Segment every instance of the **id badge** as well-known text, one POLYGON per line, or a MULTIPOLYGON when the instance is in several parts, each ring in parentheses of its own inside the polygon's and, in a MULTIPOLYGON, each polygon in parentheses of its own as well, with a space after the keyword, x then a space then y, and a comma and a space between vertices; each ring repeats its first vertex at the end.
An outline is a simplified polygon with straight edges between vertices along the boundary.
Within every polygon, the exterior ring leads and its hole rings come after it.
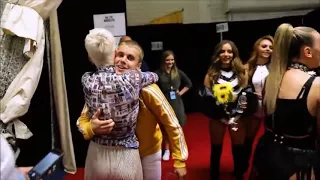
POLYGON ((176 98, 176 92, 174 91, 170 91, 170 98, 171 100, 175 100, 176 98))

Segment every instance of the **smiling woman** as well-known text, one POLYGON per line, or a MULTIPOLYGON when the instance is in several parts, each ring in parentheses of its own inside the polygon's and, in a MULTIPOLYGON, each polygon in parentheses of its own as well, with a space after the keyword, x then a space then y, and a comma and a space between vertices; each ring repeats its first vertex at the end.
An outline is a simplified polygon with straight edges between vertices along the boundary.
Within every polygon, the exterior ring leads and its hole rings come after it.
MULTIPOLYGON (((162 58, 161 60, 160 69, 156 71, 159 77, 159 86, 172 107, 173 108, 181 126, 184 126, 186 122, 186 116, 183 101, 181 97, 183 95, 192 87, 192 82, 184 72, 177 67, 174 53, 170 50, 162 52, 162 58), (183 87, 180 86, 183 85, 183 87)), ((163 156, 163 160, 169 160, 170 154, 168 141, 165 141, 165 152, 163 156)))
MULTIPOLYGON (((256 135, 259 129, 261 123, 264 116, 262 105, 262 92, 265 82, 265 80, 269 73, 269 67, 273 50, 273 43, 274 41, 272 36, 268 35, 260 38, 254 43, 253 50, 247 64, 249 69, 249 83, 258 99, 259 104, 257 110, 256 108, 256 113, 249 117, 248 118, 249 120, 247 124, 245 144, 246 152, 247 152, 246 157, 249 161, 251 155, 253 142, 256 135)), ((248 165, 250 163, 245 163, 248 165)))
MULTIPOLYGON (((231 119, 227 112, 232 112, 237 103, 234 101, 247 85, 247 72, 245 67, 239 57, 239 53, 237 47, 232 41, 224 40, 217 45, 212 59, 212 63, 205 77, 204 84, 207 88, 213 90, 212 87, 217 87, 217 84, 224 85, 229 84, 233 90, 233 98, 221 107, 220 105, 216 105, 217 98, 209 99, 211 100, 205 102, 209 104, 203 104, 203 107, 208 107, 213 113, 209 115, 212 120, 210 122, 211 150, 211 158, 210 162, 211 170, 211 179, 219 179, 219 171, 220 159, 222 151, 222 144, 226 128, 226 126, 231 129, 229 130, 232 142, 232 150, 234 162, 234 176, 239 180, 243 178, 243 175, 246 171, 246 161, 244 149, 245 128, 244 124, 245 120, 242 115, 234 117, 237 119, 237 123, 236 127, 233 125, 229 126, 231 119), (227 108, 231 110, 226 111, 227 108)), ((216 95, 216 92, 212 93, 216 95)))

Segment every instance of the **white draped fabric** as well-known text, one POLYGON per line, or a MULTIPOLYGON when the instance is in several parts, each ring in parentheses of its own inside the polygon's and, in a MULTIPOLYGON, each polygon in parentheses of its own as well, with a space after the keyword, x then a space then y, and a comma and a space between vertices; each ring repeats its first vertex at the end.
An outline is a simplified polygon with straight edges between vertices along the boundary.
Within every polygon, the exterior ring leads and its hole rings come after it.
POLYGON ((32 98, 38 85, 43 65, 43 61, 45 46, 45 32, 44 21, 49 18, 53 21, 50 25, 51 34, 50 35, 51 51, 53 64, 52 73, 60 76, 53 81, 54 91, 55 96, 54 100, 56 105, 62 106, 65 109, 57 108, 57 115, 60 133, 61 133, 61 146, 65 155, 63 161, 66 171, 72 173, 76 173, 76 167, 71 134, 68 108, 65 85, 60 41, 57 16, 56 10, 63 0, 9 0, 5 5, 1 18, 0 26, 2 30, 0 33, 3 41, 7 41, 6 36, 11 42, 19 41, 23 44, 21 49, 14 47, 5 43, 1 43, 1 58, 0 63, 7 65, 2 70, 7 73, 0 75, 8 77, 2 77, 9 86, 1 89, 0 114, 0 118, 6 125, 7 123, 10 133, 14 124, 16 138, 23 139, 31 138, 32 134, 25 124, 17 119, 27 113, 32 98), (10 72, 10 67, 14 67, 16 73, 10 72), (61 94, 64 99, 56 97, 61 94), (16 64, 21 64, 16 68, 16 64))

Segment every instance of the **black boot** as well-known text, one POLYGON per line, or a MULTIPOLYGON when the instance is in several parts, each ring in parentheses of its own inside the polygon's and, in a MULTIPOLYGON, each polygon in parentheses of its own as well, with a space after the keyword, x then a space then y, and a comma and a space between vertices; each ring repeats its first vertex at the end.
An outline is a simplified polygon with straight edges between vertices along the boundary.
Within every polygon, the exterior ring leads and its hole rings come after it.
POLYGON ((243 180, 243 176, 247 169, 246 163, 245 152, 245 146, 243 145, 234 145, 233 144, 232 149, 234 164, 234 171, 233 175, 236 179, 237 180, 243 180))
POLYGON ((220 170, 220 159, 222 151, 222 145, 217 145, 211 144, 211 148, 210 163, 210 174, 211 180, 219 180, 220 170))
POLYGON ((252 147, 253 145, 254 139, 248 138, 246 140, 245 138, 244 149, 244 157, 246 162, 244 162, 244 164, 246 171, 248 170, 250 163, 250 159, 252 151, 252 147))

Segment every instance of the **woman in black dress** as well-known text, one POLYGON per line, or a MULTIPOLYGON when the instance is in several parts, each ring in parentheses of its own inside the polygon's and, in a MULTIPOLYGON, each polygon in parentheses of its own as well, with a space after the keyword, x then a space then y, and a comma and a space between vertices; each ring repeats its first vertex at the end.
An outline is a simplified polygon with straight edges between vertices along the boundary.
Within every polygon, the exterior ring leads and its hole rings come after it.
MULTIPOLYGON (((243 115, 238 116, 237 125, 238 130, 233 130, 233 127, 228 124, 230 117, 221 106, 217 106, 215 98, 210 97, 210 94, 214 85, 219 84, 231 83, 233 90, 233 100, 227 103, 231 113, 237 105, 237 99, 247 87, 248 83, 248 72, 245 66, 240 59, 237 47, 232 41, 224 40, 217 45, 214 54, 212 58, 212 62, 205 77, 204 82, 205 89, 207 90, 207 95, 200 95, 201 102, 201 111, 211 119, 209 130, 210 132, 211 146, 210 171, 212 180, 218 180, 220 174, 219 170, 220 166, 220 159, 222 151, 223 140, 227 126, 231 137, 232 147, 232 151, 234 163, 234 172, 233 174, 237 180, 242 180, 243 176, 247 169, 246 163, 247 163, 246 155, 247 153, 244 145, 247 117, 243 115)), ((254 105, 249 105, 252 101, 247 92, 248 100, 247 107, 256 107, 257 103, 254 105)))
MULTIPOLYGON (((168 50, 163 52, 160 67, 160 69, 156 71, 159 77, 158 83, 160 88, 165 96, 172 107, 180 124, 182 128, 186 122, 186 116, 183 101, 181 97, 183 95, 192 87, 192 83, 186 74, 177 67, 174 54, 172 50, 168 50)), ((165 141, 165 151, 163 156, 163 160, 169 160, 170 154, 169 145, 166 139, 165 141)))
POLYGON ((294 28, 288 24, 282 24, 278 28, 275 34, 273 53, 268 76, 264 87, 263 102, 266 114, 265 122, 266 124, 266 131, 260 139, 255 152, 251 179, 264 180, 310 180, 319 179, 320 166, 318 134, 320 129, 320 77, 312 76, 308 74, 308 70, 319 67, 320 61, 320 34, 314 29, 307 27, 298 27, 294 28))

